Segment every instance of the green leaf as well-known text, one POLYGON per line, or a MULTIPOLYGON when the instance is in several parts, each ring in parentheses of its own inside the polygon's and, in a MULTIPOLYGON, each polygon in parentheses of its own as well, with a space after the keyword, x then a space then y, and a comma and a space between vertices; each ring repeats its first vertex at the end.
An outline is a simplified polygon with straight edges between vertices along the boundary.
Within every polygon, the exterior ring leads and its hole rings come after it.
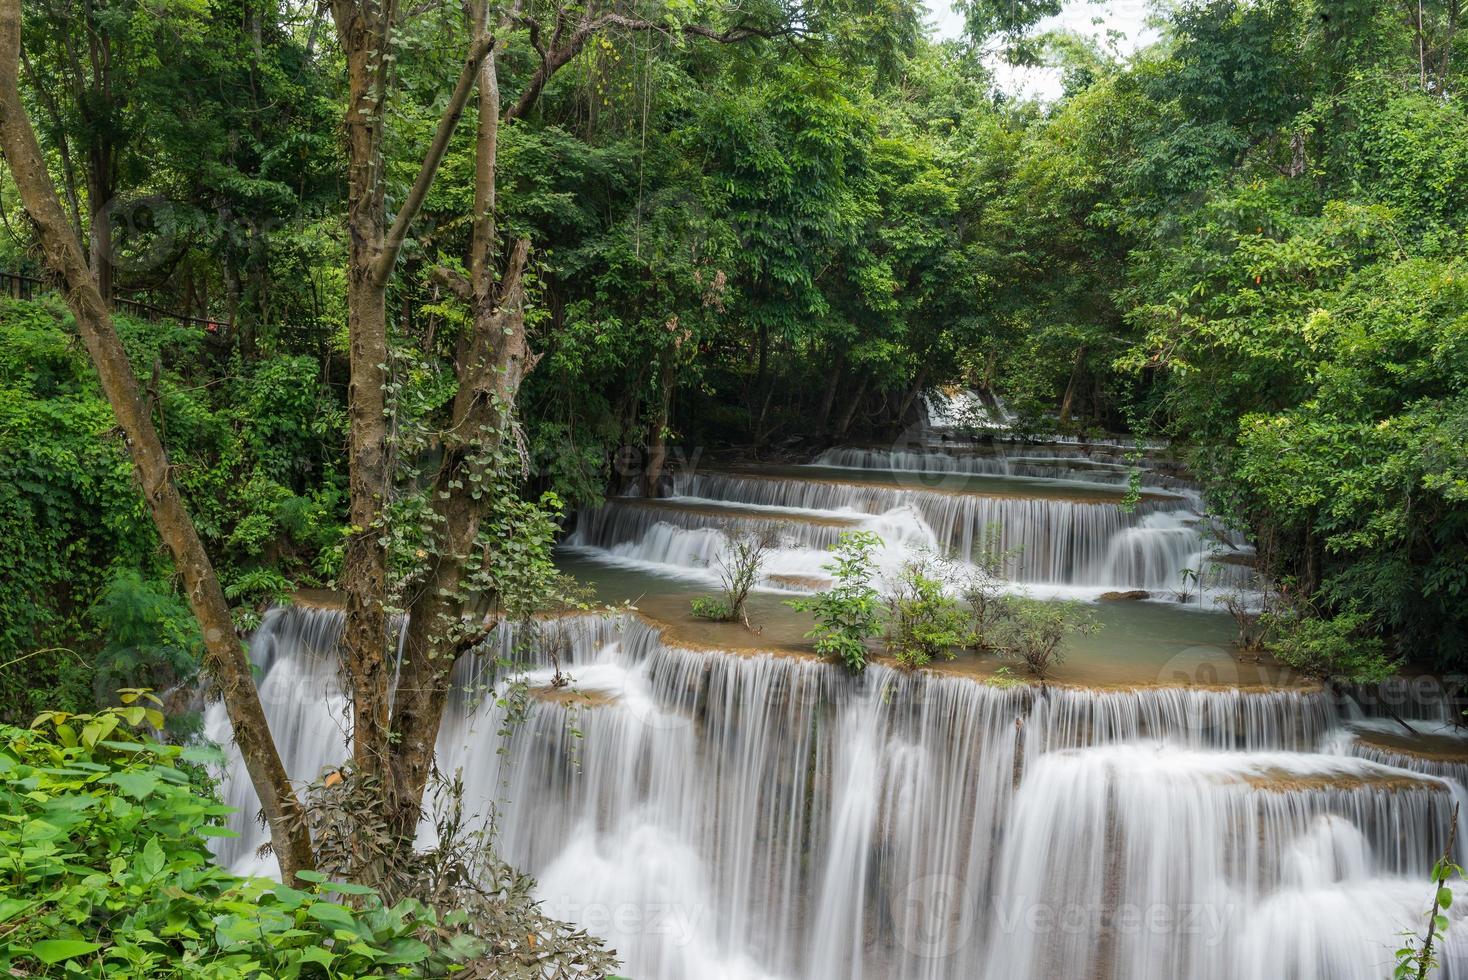
POLYGON ((152 793, 158 786, 160 779, 159 775, 153 771, 133 772, 121 771, 103 779, 102 782, 114 785, 125 795, 138 800, 143 799, 152 793))
POLYGON ((222 764, 225 759, 224 753, 218 747, 211 745, 207 746, 187 746, 180 753, 180 758, 185 761, 203 765, 222 764))
POLYGON ((349 911, 345 908, 331 903, 319 902, 307 909, 308 916, 327 925, 341 928, 356 932, 356 923, 349 911))
POLYGON ((0 923, 7 921, 17 915, 33 906, 36 902, 14 899, 0 899, 0 923))
POLYGON ((331 882, 326 884, 322 890, 326 892, 335 892, 346 895, 355 895, 360 896, 377 894, 374 888, 358 884, 345 882, 331 882))
POLYGON ((46 965, 54 964, 70 959, 86 955, 102 948, 100 943, 77 940, 61 939, 40 940, 31 947, 31 954, 46 965))
POLYGON ((209 837, 228 838, 235 838, 239 837, 238 832, 224 826, 208 825, 201 825, 196 828, 196 832, 201 836, 209 837))
POLYGON ((155 877, 161 873, 166 863, 166 857, 157 838, 153 837, 148 840, 141 853, 140 860, 140 867, 148 877, 155 877))

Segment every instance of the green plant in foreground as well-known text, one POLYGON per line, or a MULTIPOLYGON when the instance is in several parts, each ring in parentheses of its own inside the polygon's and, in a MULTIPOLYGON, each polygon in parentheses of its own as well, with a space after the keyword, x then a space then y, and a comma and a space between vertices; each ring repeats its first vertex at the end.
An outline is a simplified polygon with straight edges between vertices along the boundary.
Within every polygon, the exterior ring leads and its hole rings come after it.
POLYGON ((202 978, 340 976, 450 975, 482 952, 483 946, 453 914, 441 916, 414 900, 386 907, 371 889, 303 872, 300 887, 236 876, 215 865, 204 839, 231 834, 223 825, 230 810, 202 792, 200 764, 217 761, 217 751, 157 744, 143 727, 161 722, 145 691, 125 691, 126 704, 87 715, 44 713, 31 730, 0 726, 0 971, 8 975, 128 978, 175 977, 202 978))
POLYGON ((814 613, 816 628, 806 635, 815 640, 815 649, 823 655, 838 657, 852 672, 861 673, 867 664, 866 641, 879 632, 882 614, 880 596, 871 583, 875 570, 873 553, 881 544, 881 538, 869 531, 843 532, 832 550, 832 560, 824 566, 836 582, 832 588, 808 597, 785 600, 792 609, 814 613))
POLYGON ((1403 944, 1395 953, 1396 965, 1392 974, 1393 980, 1425 980, 1439 965, 1434 950, 1435 942, 1448 928, 1450 923, 1446 911, 1452 907, 1455 896, 1448 884, 1449 880, 1464 878, 1464 869, 1451 860, 1457 831, 1458 808, 1455 804, 1452 827, 1444 852, 1434 866, 1432 877, 1435 887, 1432 905, 1427 914, 1427 928, 1419 946, 1415 933, 1407 932, 1403 944))

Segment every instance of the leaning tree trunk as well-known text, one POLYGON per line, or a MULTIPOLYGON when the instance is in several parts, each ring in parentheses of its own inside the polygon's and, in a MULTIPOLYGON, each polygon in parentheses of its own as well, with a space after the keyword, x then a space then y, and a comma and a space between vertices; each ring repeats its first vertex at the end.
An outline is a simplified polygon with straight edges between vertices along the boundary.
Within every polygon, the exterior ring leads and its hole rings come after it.
POLYGON ((1072 371, 1060 406, 1059 421, 1062 426, 1069 423, 1073 412, 1076 390, 1080 379, 1088 349, 1086 345, 1081 345, 1076 354, 1072 371))
POLYGON ((839 388, 845 373, 845 365, 844 360, 839 360, 836 369, 831 375, 823 394, 818 411, 814 431, 823 436, 827 433, 827 428, 839 388))
POLYGON ((863 377, 842 415, 834 434, 837 440, 845 438, 848 433, 862 402, 865 397, 869 382, 869 378, 863 377))
POLYGON ((210 672, 219 686, 243 760, 259 796, 283 876, 287 881, 313 864, 311 840, 298 819, 299 805, 274 743, 243 648, 235 634, 229 608, 202 542, 173 482, 166 453, 152 421, 98 285, 86 263, 80 245, 58 199, 19 93, 16 71, 20 45, 21 9, 19 0, 0 0, 0 141, 21 198, 36 227, 49 266, 64 282, 66 299, 122 431, 152 518, 182 577, 190 606, 202 629, 210 672))
POLYGON ((917 398, 921 393, 926 384, 930 368, 930 362, 925 360, 913 382, 903 397, 896 411, 896 422, 900 425, 907 416, 917 398))

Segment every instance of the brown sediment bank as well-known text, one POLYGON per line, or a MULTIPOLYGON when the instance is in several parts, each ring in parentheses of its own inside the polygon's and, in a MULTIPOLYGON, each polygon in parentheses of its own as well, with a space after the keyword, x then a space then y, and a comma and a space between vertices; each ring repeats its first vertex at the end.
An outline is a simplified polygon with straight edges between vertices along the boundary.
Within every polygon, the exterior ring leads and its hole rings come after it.
POLYGON ((826 588, 833 584, 831 579, 814 576, 790 574, 771 574, 764 577, 768 582, 787 587, 801 589, 818 590, 826 588))
POLYGON ((543 702, 570 707, 601 707, 615 703, 619 699, 610 692, 595 689, 585 690, 576 689, 574 680, 563 686, 544 685, 529 689, 529 695, 543 702))
POLYGON ((1355 736, 1357 743, 1385 752, 1394 753, 1428 761, 1468 764, 1468 741, 1441 735, 1423 733, 1412 735, 1391 732, 1359 731, 1355 736))
MULTIPOLYGON (((1297 773, 1275 768, 1256 773, 1241 774, 1236 779, 1255 789, 1270 792, 1318 791, 1335 789, 1344 790, 1375 788, 1394 792, 1420 790, 1435 792, 1448 792, 1447 787, 1440 782, 1397 773, 1372 773, 1350 772, 1324 773, 1297 773)), ((1234 781, 1233 777, 1223 777, 1222 782, 1234 781)))

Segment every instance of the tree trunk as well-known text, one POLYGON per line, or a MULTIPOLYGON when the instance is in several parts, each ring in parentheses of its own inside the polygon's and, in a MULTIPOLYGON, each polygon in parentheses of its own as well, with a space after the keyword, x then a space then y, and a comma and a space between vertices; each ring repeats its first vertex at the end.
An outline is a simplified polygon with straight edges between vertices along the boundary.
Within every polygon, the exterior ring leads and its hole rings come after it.
POLYGON ((349 343, 349 516, 353 531, 346 544, 340 585, 346 595, 346 620, 341 646, 353 700, 353 760, 363 774, 379 774, 386 764, 389 700, 387 585, 384 510, 391 494, 384 392, 388 359, 385 286, 375 275, 384 237, 385 214, 383 188, 381 103, 384 95, 375 63, 388 50, 387 26, 373 23, 358 10, 337 21, 347 62, 349 95, 345 121, 348 151, 349 262, 347 292, 349 343))
POLYGON ((858 386, 842 415, 834 434, 837 439, 844 438, 850 429, 860 405, 865 396, 869 381, 864 377, 858 386))
POLYGON ((396 4, 375 5, 352 0, 332 0, 332 11, 347 64, 349 96, 345 119, 348 153, 348 226, 350 235, 347 295, 350 361, 348 390, 350 519, 354 530, 347 542, 340 585, 346 594, 346 622, 341 645, 353 699, 353 761, 365 776, 382 776, 390 804, 394 797, 389 721, 392 671, 388 659, 388 589, 384 515, 393 490, 385 405, 386 365, 388 361, 386 287, 413 219, 421 208, 493 41, 476 26, 464 66, 443 110, 417 173, 389 228, 386 221, 383 128, 391 72, 390 37, 397 11, 396 4))
POLYGON ((930 370, 930 364, 925 360, 911 386, 903 398, 896 411, 896 421, 900 425, 924 387, 930 370))
POLYGON ((659 485, 667 456, 666 432, 670 419, 671 406, 676 377, 676 359, 677 347, 675 342, 670 342, 660 355, 660 398, 658 410, 649 424, 648 456, 643 478, 643 495, 648 498, 659 497, 659 485))
POLYGON ((815 428, 815 432, 822 434, 826 433, 830 417, 841 382, 845 373, 845 364, 843 360, 838 362, 837 368, 832 374, 823 394, 818 413, 815 428))
POLYGON ((1059 421, 1061 425, 1066 425, 1070 420, 1072 414, 1077 386, 1087 352, 1087 345, 1082 345, 1077 352, 1066 390, 1064 394, 1060 408, 1059 421))
MULTIPOLYGON (((521 381, 535 363, 526 333, 523 278, 530 242, 522 238, 514 243, 502 282, 495 283, 499 240, 496 220, 497 140, 501 108, 493 50, 478 68, 479 118, 476 132, 475 197, 467 290, 473 321, 458 349, 455 363, 459 384, 432 497, 440 534, 428 578, 410 609, 392 725, 399 738, 393 751, 391 816, 398 834, 409 840, 418 822, 454 664, 486 631, 464 626, 464 579, 479 532, 484 502, 466 490, 471 472, 485 475, 508 434, 521 381)), ((476 3, 472 15, 482 18, 485 9, 476 3)))
POLYGON ((114 270, 111 251, 112 246, 111 211, 113 192, 108 175, 110 169, 109 154, 104 148, 92 151, 88 175, 88 202, 91 212, 89 243, 88 252, 98 291, 107 307, 111 308, 114 289, 114 270))
POLYGON ((243 760, 259 796, 284 879, 291 882, 297 871, 313 866, 310 836, 297 821, 299 805, 271 736, 246 655, 234 631, 229 609, 212 565, 172 480, 167 457, 143 400, 101 292, 84 259, 80 245, 58 199, 19 94, 17 78, 21 20, 20 0, 0 0, 0 143, 25 206, 34 222, 49 265, 65 284, 66 298, 126 441, 152 518, 182 577, 190 607, 200 624, 206 648, 208 667, 220 689, 243 760))

